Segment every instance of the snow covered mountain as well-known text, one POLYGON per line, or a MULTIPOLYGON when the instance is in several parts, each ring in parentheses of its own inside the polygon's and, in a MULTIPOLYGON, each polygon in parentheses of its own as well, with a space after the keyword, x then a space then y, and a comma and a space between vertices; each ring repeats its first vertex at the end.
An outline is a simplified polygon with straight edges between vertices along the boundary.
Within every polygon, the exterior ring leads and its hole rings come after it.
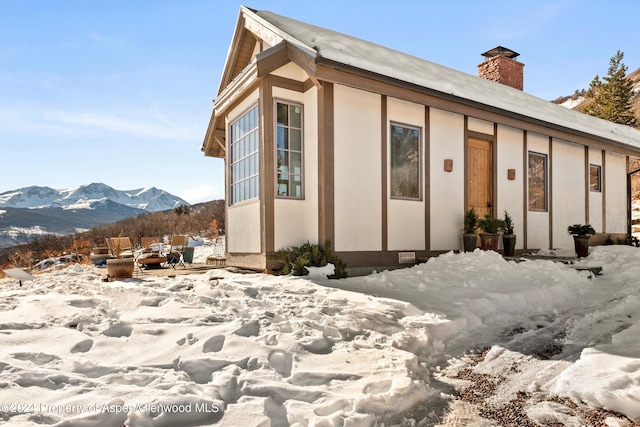
POLYGON ((190 205, 186 201, 165 191, 153 187, 131 190, 117 190, 107 185, 99 183, 91 184, 67 189, 57 190, 47 187, 32 186, 6 192, 0 194, 0 247, 7 247, 27 242, 40 235, 46 234, 67 235, 148 212, 154 212, 173 209, 182 205, 190 205))
POLYGON ((74 209, 95 209, 107 200, 122 205, 151 212, 172 209, 181 205, 189 205, 186 201, 165 191, 154 187, 131 190, 117 190, 105 184, 99 183, 94 183, 67 189, 57 190, 47 187, 32 186, 10 191, 0 194, 0 208, 51 208, 74 209))

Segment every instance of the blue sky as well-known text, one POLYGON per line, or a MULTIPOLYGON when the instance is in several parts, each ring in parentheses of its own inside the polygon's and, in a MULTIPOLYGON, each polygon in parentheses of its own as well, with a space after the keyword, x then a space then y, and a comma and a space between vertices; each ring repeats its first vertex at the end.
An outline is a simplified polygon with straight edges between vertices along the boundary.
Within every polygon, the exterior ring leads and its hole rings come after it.
POLYGON ((620 49, 630 72, 640 67, 640 33, 636 24, 640 14, 640 0, 512 0, 506 1, 436 0, 251 1, 141 0, 0 0, 0 193, 33 184, 61 189, 100 181, 120 190, 157 186, 193 203, 224 197, 223 160, 205 158, 200 151, 240 6, 266 10, 362 38, 474 75, 482 53, 500 44, 520 53, 519 60, 525 64, 525 91, 548 101, 587 87, 595 75, 606 75, 609 59, 620 49))

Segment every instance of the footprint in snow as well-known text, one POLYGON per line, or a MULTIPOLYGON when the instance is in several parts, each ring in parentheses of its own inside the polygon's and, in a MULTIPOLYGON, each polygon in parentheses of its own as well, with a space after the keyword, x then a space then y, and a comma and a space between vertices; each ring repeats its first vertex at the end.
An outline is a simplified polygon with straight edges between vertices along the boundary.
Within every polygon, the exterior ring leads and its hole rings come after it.
POLYGON ((221 351, 224 345, 225 339, 225 335, 216 335, 206 340, 203 345, 203 352, 217 352, 221 351))
POLYGON ((17 353, 13 354, 13 358, 18 360, 25 361, 30 361, 37 365, 43 365, 52 361, 61 359, 57 356, 49 354, 41 353, 23 352, 25 353, 17 353))
POLYGON ((77 343, 71 348, 70 352, 73 353, 83 353, 87 352, 92 348, 94 341, 91 339, 86 339, 77 343))
POLYGON ((243 325, 234 332, 237 335, 245 337, 258 336, 260 331, 260 326, 258 321, 254 320, 243 324, 243 325))
POLYGON ((300 344, 304 349, 312 353, 317 354, 328 354, 332 352, 333 342, 323 336, 317 338, 302 342, 300 344))
POLYGON ((268 360, 271 367, 283 377, 289 377, 291 374, 293 362, 293 358, 291 354, 287 352, 280 350, 274 350, 269 353, 268 360))
POLYGON ((111 325, 104 331, 102 332, 105 336, 114 337, 129 337, 132 332, 132 328, 128 323, 119 322, 111 325))
POLYGON ((274 346, 278 344, 279 342, 278 335, 276 334, 269 334, 265 339, 265 344, 270 346, 274 346))
POLYGON ((363 389, 363 393, 368 394, 375 394, 387 392, 391 389, 392 381, 390 380, 383 380, 381 381, 368 383, 363 389))

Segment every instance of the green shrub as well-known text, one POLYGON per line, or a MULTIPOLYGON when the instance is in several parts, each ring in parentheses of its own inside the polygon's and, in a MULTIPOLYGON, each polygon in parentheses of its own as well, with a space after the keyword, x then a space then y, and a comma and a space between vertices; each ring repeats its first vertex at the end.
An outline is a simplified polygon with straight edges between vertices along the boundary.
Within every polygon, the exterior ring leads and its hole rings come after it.
POLYGON ((285 275, 292 274, 298 276, 308 275, 308 271, 303 267, 323 267, 330 263, 335 266, 335 274, 328 277, 333 278, 342 278, 347 277, 346 264, 333 252, 329 241, 327 241, 323 248, 316 244, 312 244, 308 242, 298 247, 292 246, 288 248, 279 250, 269 257, 282 263, 282 268, 276 273, 285 275))
POLYGON ((510 235, 514 234, 514 227, 512 218, 509 213, 505 210, 504 213, 504 220, 503 218, 504 224, 504 233, 508 235, 510 235))
POLYGON ((502 219, 494 218, 487 214, 483 219, 478 220, 478 226, 482 229, 484 233, 495 234, 505 229, 506 225, 502 219))
POLYGON ((470 208, 466 213, 464 217, 464 234, 475 234, 478 226, 478 220, 479 218, 474 208, 470 208))
POLYGON ((581 236, 592 235, 596 234, 595 230, 593 228, 590 224, 576 224, 569 226, 567 230, 570 235, 581 236))

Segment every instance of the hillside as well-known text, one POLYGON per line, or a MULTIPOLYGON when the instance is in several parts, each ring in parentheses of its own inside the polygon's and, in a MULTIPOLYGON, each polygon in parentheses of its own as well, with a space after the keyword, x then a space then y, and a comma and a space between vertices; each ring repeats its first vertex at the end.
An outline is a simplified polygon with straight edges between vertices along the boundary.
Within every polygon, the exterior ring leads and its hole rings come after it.
POLYGON ((144 213, 163 211, 189 205, 186 201, 165 191, 154 187, 129 190, 117 190, 105 184, 93 183, 87 185, 59 190, 48 187, 32 186, 9 191, 0 194, 0 248, 28 242, 37 236, 48 235, 67 235, 87 230, 99 225, 107 224, 144 213))
MULTIPOLYGON (((632 187, 633 207, 632 214, 633 234, 640 235, 640 173, 637 173, 632 176, 632 187)), ((584 89, 574 91, 574 95, 562 96, 552 101, 557 104, 580 111, 583 111, 590 101, 585 98, 586 90, 584 89)), ((640 120, 640 67, 634 71, 628 74, 627 78, 632 81, 635 93, 633 100, 632 109, 640 120)), ((640 169, 640 158, 632 158, 629 167, 629 172, 640 169)))
MULTIPOLYGON (((574 94, 570 95, 561 96, 551 102, 582 112, 589 102, 585 97, 586 89, 579 89, 574 92, 574 94)), ((640 67, 634 71, 628 74, 626 78, 633 82, 635 94, 633 101, 632 107, 638 117, 640 117, 640 67)))
MULTIPOLYGON (((93 246, 104 246, 106 237, 129 236, 135 245, 140 244, 140 237, 163 237, 178 234, 198 235, 205 236, 211 235, 215 236, 225 227, 224 216, 224 199, 194 205, 182 210, 173 209, 157 212, 145 212, 138 215, 95 227, 85 231, 62 236, 44 232, 44 231, 27 243, 8 247, 0 248, 0 269, 11 267, 29 267, 52 254, 76 253, 87 258, 93 246)), ((29 213, 42 212, 46 210, 29 210, 17 209, 29 213)), ((13 213, 10 208, 2 209, 6 214, 13 213)), ((26 218, 27 223, 32 219, 26 218)), ((45 211, 55 212, 49 209, 45 211)))

